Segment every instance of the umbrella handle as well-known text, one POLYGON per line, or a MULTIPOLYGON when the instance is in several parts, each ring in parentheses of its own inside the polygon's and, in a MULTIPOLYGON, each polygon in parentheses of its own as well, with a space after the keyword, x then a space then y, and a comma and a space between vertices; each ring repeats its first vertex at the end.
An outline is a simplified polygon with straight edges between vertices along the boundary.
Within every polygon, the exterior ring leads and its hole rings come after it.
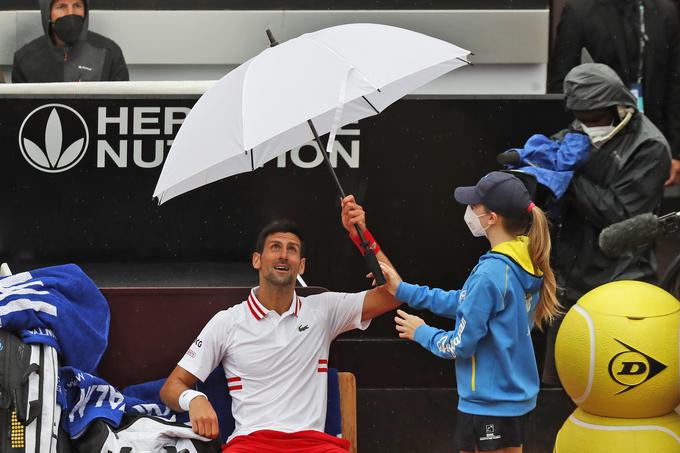
POLYGON ((360 237, 362 240, 361 245, 364 252, 364 259, 367 267, 371 272, 375 280, 377 286, 381 286, 386 284, 386 280, 383 274, 376 256, 373 250, 368 247, 368 243, 360 232, 360 237))

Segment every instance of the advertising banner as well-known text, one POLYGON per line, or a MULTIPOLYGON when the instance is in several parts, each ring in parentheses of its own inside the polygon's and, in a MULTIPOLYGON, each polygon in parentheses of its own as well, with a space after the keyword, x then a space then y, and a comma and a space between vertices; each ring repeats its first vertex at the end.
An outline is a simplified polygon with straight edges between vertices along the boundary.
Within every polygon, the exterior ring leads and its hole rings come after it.
MULTIPOLYGON (((363 262, 339 222, 339 197, 317 146, 312 143, 294 149, 253 172, 225 179, 184 194, 160 206, 151 196, 174 136, 197 98, 169 97, 152 99, 142 96, 135 98, 0 98, 0 193, 3 200, 0 211, 0 259, 23 269, 35 263, 84 262, 159 263, 219 262, 224 263, 249 263, 256 234, 268 221, 283 217, 297 221, 306 233, 309 250, 307 279, 310 284, 346 289, 365 286, 363 262)), ((464 208, 453 203, 452 194, 456 185, 473 184, 486 172, 498 168, 494 157, 507 148, 521 146, 532 133, 553 133, 568 122, 560 99, 540 97, 523 99, 458 97, 443 99, 403 99, 381 114, 339 130, 330 158, 347 193, 355 194, 367 211, 372 232, 406 278, 450 286, 452 281, 461 282, 487 243, 470 235, 463 221, 464 208)))

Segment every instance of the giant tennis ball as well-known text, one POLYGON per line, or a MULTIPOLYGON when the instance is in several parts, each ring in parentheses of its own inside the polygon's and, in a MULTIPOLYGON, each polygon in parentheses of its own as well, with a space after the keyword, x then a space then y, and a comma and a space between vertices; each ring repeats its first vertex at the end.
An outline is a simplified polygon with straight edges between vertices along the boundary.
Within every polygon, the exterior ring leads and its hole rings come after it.
POLYGON ((577 408, 564 424, 558 433, 554 448, 554 453, 607 453, 618 452, 653 453, 677 453, 680 449, 680 415, 674 412, 660 417, 638 419, 601 417, 589 414, 577 408))
POLYGON ((603 285, 585 294, 567 313, 559 330, 556 341, 556 365, 560 379, 567 393, 580 408, 592 414, 608 417, 637 418, 661 416, 670 413, 680 402, 679 361, 679 348, 680 302, 664 290, 650 284, 631 281, 619 281, 603 285))

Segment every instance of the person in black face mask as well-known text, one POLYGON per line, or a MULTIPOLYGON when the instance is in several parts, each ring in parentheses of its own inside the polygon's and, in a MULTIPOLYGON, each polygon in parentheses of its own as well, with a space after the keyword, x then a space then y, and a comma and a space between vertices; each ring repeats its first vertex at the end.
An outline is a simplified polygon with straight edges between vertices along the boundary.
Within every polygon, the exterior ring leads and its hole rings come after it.
POLYGON ((69 14, 60 17, 51 23, 52 27, 52 37, 54 42, 57 43, 58 47, 73 47, 77 42, 83 28, 84 22, 84 16, 77 14, 69 14))
POLYGON ((88 30, 89 5, 87 0, 39 0, 45 36, 36 39, 25 45, 15 53, 12 74, 12 82, 16 83, 27 82, 31 83, 87 81, 129 81, 129 73, 120 47, 110 39, 88 30))

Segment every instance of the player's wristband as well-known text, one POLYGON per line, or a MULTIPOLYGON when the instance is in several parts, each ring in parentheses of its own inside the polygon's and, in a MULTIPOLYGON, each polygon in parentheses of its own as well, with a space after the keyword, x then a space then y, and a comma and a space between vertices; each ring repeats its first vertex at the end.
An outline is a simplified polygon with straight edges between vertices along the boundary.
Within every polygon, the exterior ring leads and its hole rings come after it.
POLYGON ((208 398, 204 393, 192 389, 188 389, 181 393, 178 402, 178 404, 181 409, 185 411, 189 411, 190 402, 195 398, 201 396, 208 398))
MULTIPOLYGON (((380 247, 371 233, 368 229, 363 230, 363 235, 368 244, 368 249, 372 250, 375 255, 380 251, 380 247)), ((362 246, 362 242, 359 235, 354 236, 350 234, 350 238, 355 244, 361 253, 365 255, 365 251, 362 246)))

